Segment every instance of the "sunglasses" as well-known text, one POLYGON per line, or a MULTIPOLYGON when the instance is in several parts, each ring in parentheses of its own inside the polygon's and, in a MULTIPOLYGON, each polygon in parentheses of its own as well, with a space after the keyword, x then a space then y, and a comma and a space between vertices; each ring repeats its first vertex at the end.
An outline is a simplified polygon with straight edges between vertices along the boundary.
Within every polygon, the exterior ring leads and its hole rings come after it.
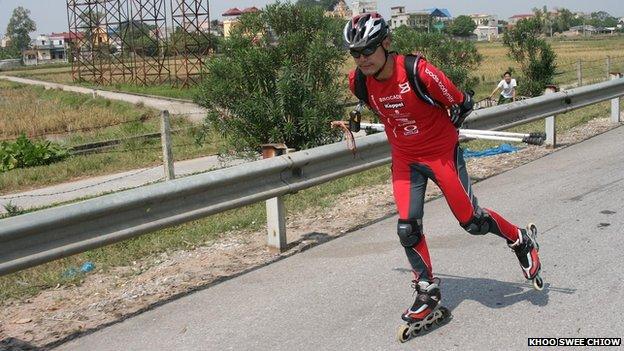
POLYGON ((367 57, 373 54, 377 49, 380 45, 379 43, 378 45, 377 45, 373 47, 367 47, 361 50, 358 50, 350 49, 350 55, 354 58, 358 58, 363 55, 363 56, 367 57))

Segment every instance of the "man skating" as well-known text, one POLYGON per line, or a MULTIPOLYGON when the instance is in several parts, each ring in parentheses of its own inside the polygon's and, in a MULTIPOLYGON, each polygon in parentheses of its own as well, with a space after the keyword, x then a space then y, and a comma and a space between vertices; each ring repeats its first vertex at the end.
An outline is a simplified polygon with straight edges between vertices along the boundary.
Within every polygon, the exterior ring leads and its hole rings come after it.
POLYGON ((393 192, 399 215, 397 232, 414 273, 415 302, 401 315, 411 328, 401 332, 407 337, 420 328, 425 328, 447 316, 448 311, 440 309, 441 296, 439 286, 439 279, 434 277, 429 253, 422 226, 424 198, 428 179, 434 181, 442 191, 450 208, 462 227, 471 234, 478 235, 493 233, 505 239, 517 256, 526 279, 537 279, 541 269, 533 225, 529 232, 514 225, 493 210, 479 207, 477 199, 473 193, 458 139, 458 128, 472 110, 473 103, 471 95, 462 92, 438 69, 421 57, 405 56, 389 52, 391 42, 388 25, 380 15, 375 13, 364 13, 354 17, 344 27, 344 37, 357 68, 349 74, 350 90, 375 113, 383 123, 391 147, 393 192))

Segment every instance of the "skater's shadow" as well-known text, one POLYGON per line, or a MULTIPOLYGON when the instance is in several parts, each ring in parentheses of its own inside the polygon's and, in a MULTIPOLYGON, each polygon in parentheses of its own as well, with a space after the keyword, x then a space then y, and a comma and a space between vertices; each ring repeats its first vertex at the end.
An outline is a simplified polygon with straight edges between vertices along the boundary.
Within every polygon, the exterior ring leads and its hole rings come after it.
POLYGON ((11 351, 28 351, 41 350, 41 348, 19 339, 10 337, 0 340, 0 350, 11 351))
MULTIPOLYGON (((490 308, 503 308, 525 300, 537 306, 547 306, 549 299, 550 292, 569 294, 575 293, 576 289, 552 287, 550 283, 545 283, 543 291, 534 290, 530 282, 520 283, 499 281, 494 279, 465 277, 443 274, 436 274, 437 277, 441 278, 441 287, 444 301, 443 305, 452 310, 458 306, 463 300, 472 300, 480 303, 490 308)), ((394 269, 408 274, 412 274, 410 269, 394 269)))

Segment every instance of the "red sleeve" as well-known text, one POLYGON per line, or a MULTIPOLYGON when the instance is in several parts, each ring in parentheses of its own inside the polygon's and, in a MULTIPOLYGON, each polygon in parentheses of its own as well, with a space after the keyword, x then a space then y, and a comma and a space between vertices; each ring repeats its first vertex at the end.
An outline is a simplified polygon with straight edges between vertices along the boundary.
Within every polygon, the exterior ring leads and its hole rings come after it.
POLYGON ((441 103, 446 107, 449 108, 453 105, 463 103, 463 94, 442 71, 427 61, 421 58, 418 65, 418 73, 421 80, 429 93, 433 99, 441 103))
POLYGON ((349 84, 349 88, 351 92, 355 95, 355 70, 351 70, 353 71, 350 71, 348 76, 349 84))

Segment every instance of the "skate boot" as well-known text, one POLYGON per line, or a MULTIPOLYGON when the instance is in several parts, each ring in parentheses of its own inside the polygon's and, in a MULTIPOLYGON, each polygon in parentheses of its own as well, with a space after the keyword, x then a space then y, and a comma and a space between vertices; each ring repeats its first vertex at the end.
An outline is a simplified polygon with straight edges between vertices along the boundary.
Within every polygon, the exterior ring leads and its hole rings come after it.
POLYGON ((440 306, 441 298, 439 287, 440 280, 437 278, 430 282, 424 281, 414 281, 413 286, 415 290, 416 298, 413 306, 404 312, 401 317, 407 324, 402 325, 397 332, 397 340, 402 343, 416 336, 422 332, 430 329, 432 325, 441 325, 449 319, 451 313, 447 308, 440 306))
POLYGON ((521 232, 517 241, 509 244, 509 246, 518 258, 524 275, 527 280, 532 280, 534 288, 537 290, 543 290, 543 281, 540 275, 541 269, 541 263, 539 257, 539 245, 536 240, 537 234, 537 227, 532 223, 528 225, 526 230, 520 229, 521 232))

